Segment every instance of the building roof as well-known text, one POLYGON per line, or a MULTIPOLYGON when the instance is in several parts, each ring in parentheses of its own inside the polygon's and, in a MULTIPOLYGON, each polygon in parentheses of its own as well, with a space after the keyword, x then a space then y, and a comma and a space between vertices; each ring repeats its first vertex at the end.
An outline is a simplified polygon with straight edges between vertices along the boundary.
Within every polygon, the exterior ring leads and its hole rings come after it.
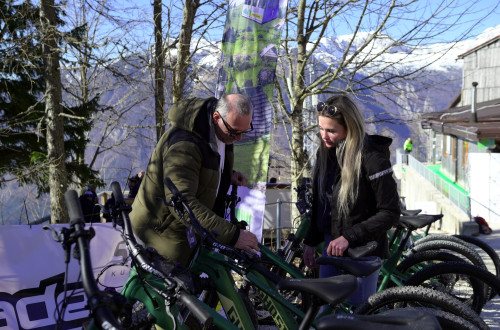
POLYGON ((477 103, 476 112, 477 122, 471 121, 471 106, 466 106, 453 108, 449 108, 443 111, 428 113, 421 115, 421 124, 423 128, 430 128, 443 134, 452 135, 472 141, 478 141, 482 139, 500 139, 500 99, 477 103))
POLYGON ((476 51, 491 44, 497 42, 499 39, 500 41, 500 35, 499 35, 495 37, 491 39, 490 39, 483 43, 463 53, 459 55, 458 54, 458 59, 462 59, 467 56, 476 51))

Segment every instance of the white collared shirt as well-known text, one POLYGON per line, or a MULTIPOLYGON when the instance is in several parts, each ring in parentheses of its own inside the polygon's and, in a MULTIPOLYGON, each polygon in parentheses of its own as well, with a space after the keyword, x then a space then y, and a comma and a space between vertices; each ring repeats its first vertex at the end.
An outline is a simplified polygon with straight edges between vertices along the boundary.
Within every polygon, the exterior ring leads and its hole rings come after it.
POLYGON ((219 180, 217 190, 217 194, 220 185, 222 174, 224 168, 225 154, 225 143, 219 140, 217 136, 216 138, 217 145, 218 149, 218 152, 220 156, 219 171, 219 180))

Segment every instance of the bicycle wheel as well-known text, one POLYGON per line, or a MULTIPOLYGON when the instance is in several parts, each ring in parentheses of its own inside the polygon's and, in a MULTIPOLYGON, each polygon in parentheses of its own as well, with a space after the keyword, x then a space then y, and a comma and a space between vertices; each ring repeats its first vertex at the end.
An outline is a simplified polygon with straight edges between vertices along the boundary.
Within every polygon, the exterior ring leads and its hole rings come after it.
POLYGON ((460 244, 464 244, 468 247, 474 249, 483 260, 484 263, 486 257, 491 261, 492 265, 488 270, 498 276, 499 276, 500 272, 500 259, 498 255, 493 248, 483 241, 477 238, 471 236, 463 235, 454 235, 452 236, 444 234, 431 234, 416 241, 415 245, 421 244, 429 241, 436 240, 443 240, 455 242, 460 244))
MULTIPOLYGON (((464 235, 454 235, 452 236, 444 234, 432 234, 417 241, 415 244, 419 244, 422 242, 426 242, 432 240, 447 240, 456 242, 462 244, 466 243, 468 247, 470 247, 477 251, 479 255, 485 263, 486 269, 497 276, 500 280, 500 258, 494 249, 488 244, 482 240, 478 238, 472 236, 464 235)), ((493 298, 496 292, 491 291, 489 300, 493 298)))
POLYGON ((457 318, 463 318, 475 326, 480 329, 489 329, 485 322, 479 316, 476 312, 452 296, 448 294, 423 287, 409 286, 391 288, 381 291, 371 296, 361 305, 355 311, 355 313, 364 315, 371 314, 378 314, 390 309, 412 307, 421 307, 442 310, 446 312, 451 313, 457 318))
POLYGON ((415 253, 407 256, 396 268, 396 270, 404 274, 406 273, 410 275, 414 273, 424 267, 433 264, 446 261, 467 262, 460 257, 450 253, 433 250, 428 250, 415 253))
POLYGON ((432 239, 423 238, 416 242, 426 239, 428 240, 424 241, 413 246, 407 255, 408 256, 422 251, 435 250, 439 250, 441 251, 446 250, 467 260, 471 263, 482 268, 486 270, 487 269, 481 257, 472 247, 465 245, 465 242, 462 243, 454 242, 450 240, 446 240, 432 239))
POLYGON ((438 290, 443 290, 456 296, 463 300, 468 302, 475 311, 479 314, 486 300, 484 287, 491 287, 495 292, 500 292, 500 280, 495 276, 489 272, 477 266, 468 264, 461 262, 445 262, 439 264, 431 265, 422 269, 410 277, 406 282, 407 285, 422 285, 429 286, 438 290))
MULTIPOLYGON (((483 257, 483 260, 487 260, 491 262, 485 262, 487 267, 490 272, 494 274, 500 279, 500 258, 494 249, 490 245, 478 238, 470 236, 464 235, 453 235, 456 237, 465 241, 470 244, 478 250, 479 250, 479 254, 483 257)), ((490 300, 497 294, 492 290, 489 298, 490 300)))
MULTIPOLYGON (((433 315, 438 321, 442 329, 465 330, 477 330, 476 326, 462 317, 458 317, 452 313, 437 309, 421 307, 419 308, 404 308, 400 310, 404 311, 409 314, 422 312, 433 315)), ((419 327, 418 323, 416 326, 419 327)), ((398 309, 393 310, 397 311, 398 309)), ((382 315, 385 313, 381 313, 382 315)))

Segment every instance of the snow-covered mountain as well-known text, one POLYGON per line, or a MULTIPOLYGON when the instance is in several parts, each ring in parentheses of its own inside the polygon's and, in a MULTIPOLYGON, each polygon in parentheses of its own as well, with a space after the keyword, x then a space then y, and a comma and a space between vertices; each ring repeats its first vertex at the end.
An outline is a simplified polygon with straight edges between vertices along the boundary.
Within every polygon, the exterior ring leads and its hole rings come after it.
MULTIPOLYGON (((457 42, 451 49, 449 43, 441 43, 419 46, 411 49, 405 46, 400 45, 388 36, 381 36, 371 41, 363 52, 368 56, 372 56, 383 51, 383 53, 377 61, 387 63, 397 63, 402 67, 406 67, 407 69, 423 67, 431 63, 433 63, 426 68, 433 71, 447 71, 454 68, 461 69, 462 65, 457 59, 459 55, 499 35, 500 33, 500 25, 494 27, 488 28, 475 38, 457 42)), ((352 38, 352 35, 342 35, 344 36, 325 37, 320 40, 320 46, 315 52, 318 58, 324 59, 327 63, 342 56, 352 38)), ((368 32, 358 33, 357 37, 353 42, 351 46, 351 52, 358 51, 361 47, 370 36, 368 32)), ((365 74, 370 73, 366 71, 361 72, 365 74)))
MULTIPOLYGON (((367 91, 357 99, 368 121, 373 123, 368 125, 369 131, 394 137, 393 148, 399 148, 408 136, 417 137, 421 135, 418 123, 418 113, 444 109, 460 91, 462 78, 462 63, 456 59, 461 54, 500 34, 500 26, 487 29, 476 38, 457 43, 450 49, 450 44, 436 44, 410 50, 409 48, 395 44, 390 37, 382 37, 374 40, 364 51, 375 52, 384 50, 373 64, 364 67, 356 73, 360 79, 369 76, 382 63, 396 63, 392 69, 394 74, 411 71, 425 65, 426 69, 418 74, 418 79, 405 79, 392 86, 387 86, 387 94, 374 93, 367 91)), ((127 176, 134 175, 146 167, 151 153, 155 145, 156 135, 154 126, 154 92, 152 80, 154 76, 142 63, 147 60, 144 56, 137 56, 126 61, 112 64, 116 74, 109 73, 98 82, 107 87, 101 98, 101 102, 110 108, 96 118, 95 127, 90 134, 91 143, 86 157, 89 162, 102 139, 105 147, 113 148, 98 155, 93 168, 99 169, 102 177, 108 183, 117 180, 124 188, 127 176), (132 79, 120 80, 119 73, 132 73, 132 79)), ((36 194, 31 187, 20 188, 14 183, 0 191, 0 223, 25 223, 26 213, 31 221, 49 213, 47 208, 37 202, 36 194)), ((195 95, 204 96, 214 95, 219 57, 218 44, 201 41, 197 45, 202 48, 192 60, 200 65, 199 72, 201 79, 192 83, 190 87, 195 95), (209 86, 203 90, 202 85, 209 86)), ((314 55, 314 70, 318 72, 339 60, 351 36, 337 36, 320 39, 320 45, 314 55)), ((351 51, 355 51, 369 35, 361 35, 351 46, 351 51)), ((276 148, 283 152, 284 147, 278 144, 276 148)), ((275 141, 287 141, 277 136, 275 141)), ((279 136, 284 131, 275 131, 279 136)))

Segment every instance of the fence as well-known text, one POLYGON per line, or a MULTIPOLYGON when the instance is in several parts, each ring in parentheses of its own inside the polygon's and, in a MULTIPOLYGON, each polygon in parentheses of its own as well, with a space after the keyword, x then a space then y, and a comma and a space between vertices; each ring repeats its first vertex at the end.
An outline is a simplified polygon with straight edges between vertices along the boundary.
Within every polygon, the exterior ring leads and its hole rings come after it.
POLYGON ((413 169, 420 175, 433 185, 437 190, 447 198, 456 206, 464 212, 470 217, 471 216, 470 205, 470 197, 442 178, 427 167, 410 154, 404 154, 399 148, 397 151, 397 165, 401 167, 406 164, 413 169))

